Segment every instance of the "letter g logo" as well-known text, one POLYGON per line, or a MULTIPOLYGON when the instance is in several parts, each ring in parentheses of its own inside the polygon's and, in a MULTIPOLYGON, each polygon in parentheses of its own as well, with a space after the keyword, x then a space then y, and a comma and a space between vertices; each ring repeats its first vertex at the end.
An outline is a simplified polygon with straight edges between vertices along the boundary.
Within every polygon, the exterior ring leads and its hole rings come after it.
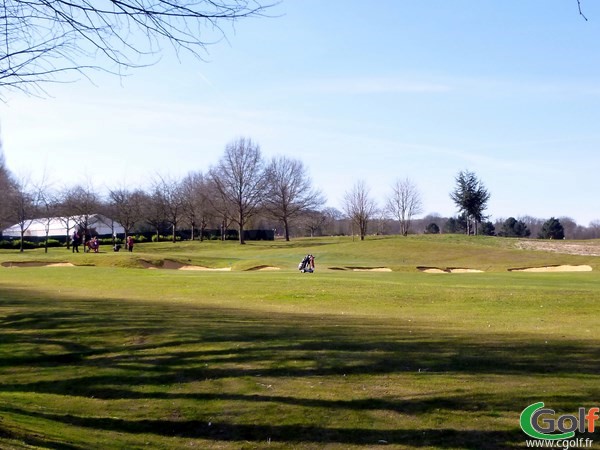
POLYGON ((530 405, 523 410, 520 416, 520 426, 524 433, 533 438, 547 440, 555 440, 568 439, 572 438, 576 433, 572 431, 558 434, 548 434, 544 432, 548 432, 551 433, 555 431, 554 421, 547 419, 541 421, 546 425, 541 427, 538 423, 538 418, 543 414, 554 414, 554 410, 548 409, 541 409, 545 406, 543 402, 539 402, 530 405))

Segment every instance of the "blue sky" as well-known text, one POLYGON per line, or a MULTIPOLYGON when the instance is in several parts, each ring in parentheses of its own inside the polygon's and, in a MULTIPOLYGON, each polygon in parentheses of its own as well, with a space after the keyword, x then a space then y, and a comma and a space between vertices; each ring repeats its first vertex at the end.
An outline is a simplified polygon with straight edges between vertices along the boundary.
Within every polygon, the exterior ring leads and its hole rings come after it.
POLYGON ((259 143, 265 156, 284 155, 304 161, 316 186, 323 190, 330 206, 341 208, 343 195, 359 178, 367 182, 373 197, 383 204, 395 179, 408 177, 416 183, 422 194, 425 212, 451 216, 457 212, 449 197, 457 172, 467 169, 476 172, 492 194, 487 213, 494 219, 525 215, 538 217, 569 216, 585 226, 600 215, 600 2, 581 1, 588 21, 579 16, 576 0, 511 0, 347 1, 285 0, 272 10, 274 17, 239 21, 234 28, 224 25, 228 40, 209 46, 204 63, 187 55, 174 56, 167 44, 156 65, 138 70, 121 79, 98 73, 72 84, 47 85, 48 97, 39 98, 11 92, 0 106, 1 132, 7 164, 17 175, 39 179, 44 173, 59 186, 90 182, 98 188, 146 185, 158 174, 179 178, 191 170, 205 171, 219 160, 227 143, 243 135, 259 143))

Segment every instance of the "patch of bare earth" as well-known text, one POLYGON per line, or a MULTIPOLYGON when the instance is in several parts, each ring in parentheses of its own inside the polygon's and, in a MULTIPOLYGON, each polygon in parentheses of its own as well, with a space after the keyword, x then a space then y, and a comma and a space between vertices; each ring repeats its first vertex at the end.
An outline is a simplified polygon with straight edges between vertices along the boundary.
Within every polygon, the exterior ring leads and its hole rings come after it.
POLYGON ((593 270, 591 266, 587 265, 575 265, 577 266, 569 265, 560 265, 558 266, 532 267, 532 268, 509 269, 509 271, 514 272, 587 272, 593 270))
POLYGON ((351 270, 358 272, 392 272, 391 268, 379 267, 377 268, 354 268, 351 270))
POLYGON ((600 242, 591 243, 587 242, 578 243, 561 241, 543 240, 536 241, 532 240, 526 241, 519 241, 516 245, 519 249, 545 251, 566 254, 592 256, 600 256, 600 242))

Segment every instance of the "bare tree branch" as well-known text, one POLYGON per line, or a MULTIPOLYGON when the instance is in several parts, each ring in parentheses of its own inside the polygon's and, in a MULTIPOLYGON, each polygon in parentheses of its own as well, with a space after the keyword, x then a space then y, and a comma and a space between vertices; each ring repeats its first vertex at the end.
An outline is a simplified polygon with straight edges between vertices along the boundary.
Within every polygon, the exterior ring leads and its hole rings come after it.
POLYGON ((41 84, 56 81, 59 74, 66 73, 85 76, 90 70, 100 70, 121 75, 128 69, 143 67, 155 62, 163 44, 170 44, 176 53, 187 52, 202 60, 206 54, 206 47, 226 38, 223 23, 232 23, 243 18, 264 16, 275 3, 264 3, 260 0, 111 0, 102 7, 91 0, 3 0, 0 4, 0 89, 13 88, 29 93, 42 92, 41 84))
POLYGON ((578 7, 579 13, 585 20, 586 21, 588 21, 587 17, 583 14, 581 7, 581 3, 580 0, 577 0, 578 7))

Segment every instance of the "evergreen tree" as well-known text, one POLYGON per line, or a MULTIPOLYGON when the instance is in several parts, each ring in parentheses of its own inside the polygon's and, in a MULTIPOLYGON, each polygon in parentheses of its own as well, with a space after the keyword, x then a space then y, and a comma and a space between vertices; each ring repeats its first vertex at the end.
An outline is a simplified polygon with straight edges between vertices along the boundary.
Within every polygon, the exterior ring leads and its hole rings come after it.
POLYGON ((425 230, 425 234, 438 234, 440 233, 440 229, 438 225, 437 224, 432 222, 428 225, 427 226, 425 230))
POLYGON ((473 172, 467 170, 459 172, 456 178, 456 186, 453 192, 449 193, 451 198, 457 206, 466 219, 466 234, 476 233, 478 224, 482 222, 486 217, 483 213, 487 207, 487 203, 491 195, 487 190, 484 185, 473 172))
POLYGON ((498 234, 503 237, 528 237, 531 233, 527 226, 523 221, 515 219, 514 217, 510 217, 506 219, 502 225, 501 231, 498 234))
POLYGON ((486 222, 481 223, 479 227, 479 234, 487 236, 495 236, 495 226, 490 221, 486 221, 486 222))
POLYGON ((538 236, 541 239, 564 239, 564 229, 562 225, 558 219, 552 217, 544 223, 540 232, 538 236))

